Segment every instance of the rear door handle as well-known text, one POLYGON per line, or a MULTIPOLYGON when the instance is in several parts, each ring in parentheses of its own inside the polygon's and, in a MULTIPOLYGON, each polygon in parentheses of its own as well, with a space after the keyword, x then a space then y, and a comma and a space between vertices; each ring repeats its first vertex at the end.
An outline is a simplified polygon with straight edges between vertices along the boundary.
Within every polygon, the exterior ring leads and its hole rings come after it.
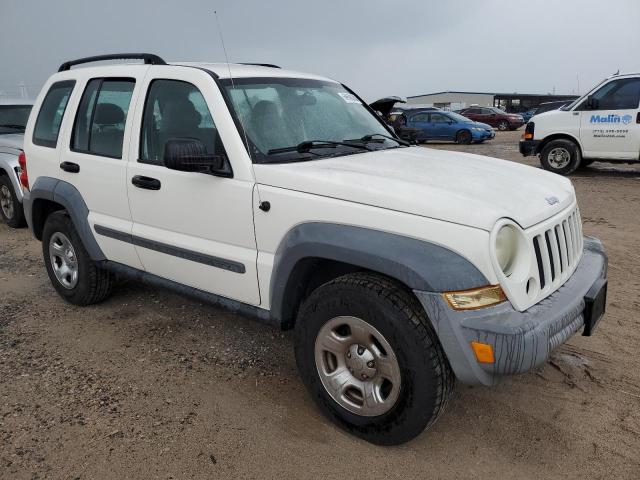
POLYGON ((161 182, 154 178, 144 176, 136 175, 131 180, 132 184, 137 187, 150 190, 160 190, 161 186, 161 182))
POLYGON ((80 167, 78 164, 71 162, 65 161, 59 164, 59 166, 63 171, 71 173, 77 173, 80 171, 80 167))

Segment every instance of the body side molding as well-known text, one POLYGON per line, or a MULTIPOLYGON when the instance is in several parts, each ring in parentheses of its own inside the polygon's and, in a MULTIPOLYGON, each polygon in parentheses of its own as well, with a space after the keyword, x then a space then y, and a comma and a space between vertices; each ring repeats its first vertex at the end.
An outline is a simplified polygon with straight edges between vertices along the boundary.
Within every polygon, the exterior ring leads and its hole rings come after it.
POLYGON ((244 264, 235 261, 213 256, 152 240, 96 224, 94 226, 95 232, 100 235, 133 244, 137 246, 184 259, 233 272, 242 274, 246 272, 246 268, 244 264))

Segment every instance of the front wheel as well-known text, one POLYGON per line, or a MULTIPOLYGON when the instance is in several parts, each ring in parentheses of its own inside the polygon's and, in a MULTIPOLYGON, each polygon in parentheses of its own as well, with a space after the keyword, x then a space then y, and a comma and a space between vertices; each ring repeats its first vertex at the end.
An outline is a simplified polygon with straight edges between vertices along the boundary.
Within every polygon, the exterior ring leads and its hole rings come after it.
POLYGON ((71 220, 64 211, 51 213, 47 218, 43 229, 42 240, 43 255, 47 271, 53 286, 61 297, 71 304, 84 306, 100 302, 110 295, 114 282, 114 277, 112 273, 97 266, 90 258, 71 220))
POLYGON ((471 143, 472 139, 472 133, 467 130, 461 130, 457 133, 456 138, 456 143, 466 145, 471 143))
POLYGON ((22 227, 26 224, 22 205, 18 199, 10 179, 5 175, 0 175, 0 215, 5 223, 12 228, 17 228, 22 227))
POLYGON ((353 434, 375 444, 390 445, 403 443, 415 437, 436 420, 443 411, 453 391, 454 376, 440 344, 420 304, 410 293, 391 280, 374 274, 357 273, 344 276, 318 287, 303 303, 297 319, 295 348, 297 363, 305 385, 322 412, 341 427, 353 434))
POLYGON ((507 121, 503 120, 499 122, 497 128, 501 131, 505 131, 509 130, 509 124, 507 121))
POLYGON ((568 175, 574 172, 580 164, 581 160, 581 155, 579 149, 575 143, 569 140, 563 139, 558 139, 550 142, 545 145, 541 152, 540 157, 541 164, 544 169, 562 175, 568 175))

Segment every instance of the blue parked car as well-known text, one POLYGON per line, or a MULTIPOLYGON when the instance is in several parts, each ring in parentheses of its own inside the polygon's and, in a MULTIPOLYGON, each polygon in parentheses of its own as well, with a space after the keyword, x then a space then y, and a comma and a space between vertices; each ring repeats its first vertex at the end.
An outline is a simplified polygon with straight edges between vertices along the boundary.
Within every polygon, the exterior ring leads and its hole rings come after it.
POLYGON ((459 144, 480 143, 495 136, 493 128, 487 124, 473 121, 457 113, 445 111, 419 111, 415 112, 407 112, 405 121, 399 132, 401 136, 421 143, 429 140, 454 141, 459 144))
POLYGON ((531 118, 533 116, 536 114, 536 108, 533 108, 523 112, 518 113, 523 117, 524 122, 527 123, 531 118))

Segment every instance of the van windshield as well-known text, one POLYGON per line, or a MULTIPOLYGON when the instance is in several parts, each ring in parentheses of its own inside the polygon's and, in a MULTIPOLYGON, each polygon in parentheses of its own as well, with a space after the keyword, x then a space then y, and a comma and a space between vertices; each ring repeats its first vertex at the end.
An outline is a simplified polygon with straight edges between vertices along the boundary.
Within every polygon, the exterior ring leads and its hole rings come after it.
POLYGON ((360 100, 338 83, 308 79, 270 77, 266 78, 250 78, 228 79, 220 81, 229 98, 233 112, 245 131, 253 161, 257 163, 273 163, 308 160, 360 153, 369 150, 399 147, 400 143, 388 137, 392 135, 384 126, 381 120, 375 117, 360 100), (350 142, 356 144, 358 148, 351 146, 350 142), (300 144, 306 147, 296 149, 300 144), (362 137, 367 137, 366 143, 362 137))

